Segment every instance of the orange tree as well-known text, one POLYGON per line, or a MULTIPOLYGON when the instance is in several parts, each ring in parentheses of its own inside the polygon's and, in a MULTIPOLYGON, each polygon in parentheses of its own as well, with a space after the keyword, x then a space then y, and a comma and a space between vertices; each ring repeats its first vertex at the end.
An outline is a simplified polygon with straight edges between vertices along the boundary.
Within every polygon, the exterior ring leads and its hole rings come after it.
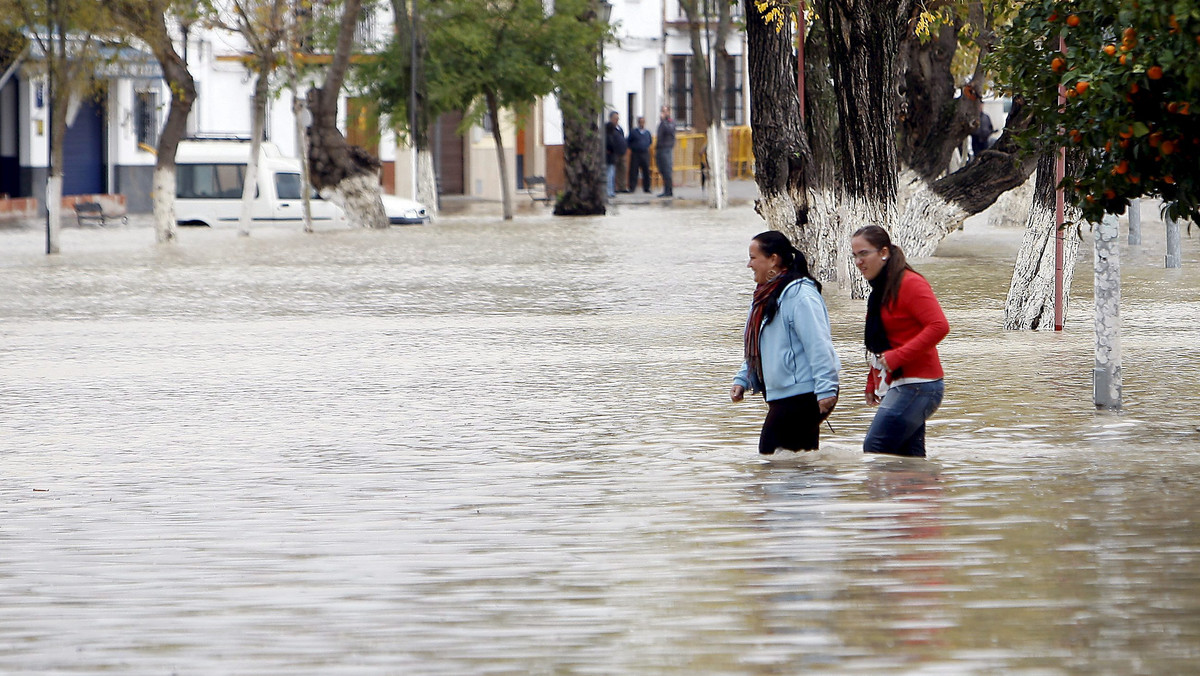
POLYGON ((1120 214, 1132 198, 1161 197, 1168 216, 1200 222, 1200 0, 1034 0, 1024 3, 1003 35, 993 61, 999 85, 1010 94, 1023 95, 1036 118, 1021 139, 1033 153, 1062 148, 1079 149, 1084 167, 1062 181, 1069 199, 1075 202, 1088 220, 1098 221, 1106 213, 1120 214), (1065 43, 1065 53, 1060 50, 1060 35, 1065 43))

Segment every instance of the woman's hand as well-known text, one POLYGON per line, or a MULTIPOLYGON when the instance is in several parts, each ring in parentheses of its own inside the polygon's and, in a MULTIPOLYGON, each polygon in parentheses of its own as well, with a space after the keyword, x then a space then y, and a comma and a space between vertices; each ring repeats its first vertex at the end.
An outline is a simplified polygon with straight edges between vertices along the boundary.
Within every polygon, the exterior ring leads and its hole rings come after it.
POLYGON ((819 400, 818 402, 820 417, 821 421, 825 420, 833 411, 838 401, 838 395, 834 395, 834 396, 819 400))
POLYGON ((730 397, 732 402, 736 403, 742 401, 744 397, 745 389, 742 385, 733 385, 730 391, 730 397))
POLYGON ((866 403, 871 406, 877 406, 881 402, 881 398, 873 391, 867 391, 865 397, 866 403))
POLYGON ((886 357, 882 353, 878 355, 878 359, 882 369, 885 372, 890 372, 891 370, 886 360, 886 357))

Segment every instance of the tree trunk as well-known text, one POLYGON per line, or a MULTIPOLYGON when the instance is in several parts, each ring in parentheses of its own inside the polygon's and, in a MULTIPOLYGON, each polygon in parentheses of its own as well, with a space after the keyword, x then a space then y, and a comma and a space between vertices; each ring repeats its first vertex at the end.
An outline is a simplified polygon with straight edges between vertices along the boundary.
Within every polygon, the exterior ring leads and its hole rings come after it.
POLYGON ((416 192, 413 198, 424 205, 431 219, 436 218, 439 207, 436 176, 430 144, 428 98, 424 73, 427 48, 424 38, 417 0, 391 0, 402 52, 410 58, 409 71, 411 96, 406 124, 408 128, 410 143, 416 151, 416 192))
POLYGON ((708 178, 707 201, 709 208, 723 209, 727 206, 728 198, 728 161, 726 128, 719 118, 708 128, 706 151, 706 156, 708 167, 708 178))
POLYGON ((253 204, 259 189, 257 178, 260 152, 265 124, 266 107, 269 94, 268 65, 259 62, 253 97, 252 126, 250 152, 246 167, 246 173, 244 177, 241 209, 239 221, 239 236, 250 236, 253 204))
POLYGON ((819 192, 829 190, 836 184, 837 168, 841 160, 837 152, 836 140, 838 132, 837 106, 829 64, 830 60, 827 37, 827 27, 825 21, 816 21, 809 24, 805 38, 805 101, 804 122, 813 158, 813 170, 809 178, 809 188, 819 192))
MULTIPOLYGON (((1005 306, 1004 328, 1012 330, 1025 330, 1054 329, 1054 279, 1056 270, 1055 241, 1057 230, 1055 215, 1055 187, 1054 154, 1047 154, 1038 158, 1033 199, 1005 306)), ((1079 238, 1068 231, 1063 242, 1063 316, 1065 320, 1069 306, 1071 282, 1078 253, 1079 238)), ((1071 221, 1079 218, 1079 211, 1067 205, 1064 220, 1071 221)), ((1068 174, 1078 166, 1071 154, 1068 154, 1068 174)))
POLYGON ((512 220, 513 214, 512 196, 509 183, 508 172, 499 120, 499 108, 495 92, 487 91, 485 96, 488 112, 492 120, 492 133, 497 155, 497 159, 500 177, 500 184, 502 203, 503 220, 512 220))
POLYGON ((1030 123, 1019 98, 1015 100, 1004 133, 994 146, 978 154, 956 172, 930 183, 917 179, 918 187, 909 199, 892 232, 893 239, 912 257, 931 256, 946 235, 959 228, 966 218, 991 206, 1001 194, 1024 183, 1037 165, 1037 161, 1023 154, 1012 136, 1030 123))
POLYGON ((972 131, 978 128, 982 104, 978 91, 969 85, 962 88, 962 96, 956 96, 956 83, 951 69, 958 45, 958 33, 962 22, 956 21, 950 25, 943 25, 935 38, 923 44, 914 36, 902 42, 901 56, 903 80, 899 129, 898 154, 901 165, 912 169, 925 181, 932 182, 947 172, 955 150, 972 131))
POLYGON ((839 159, 833 185, 815 196, 820 208, 814 211, 818 247, 812 257, 822 278, 849 289, 856 298, 866 295, 867 284, 853 267, 849 253, 850 234, 859 227, 872 223, 890 229, 896 216, 897 174, 895 126, 898 73, 897 51, 900 28, 908 15, 912 0, 889 0, 885 2, 818 0, 817 11, 827 22, 826 35, 838 121, 834 145, 839 159))
POLYGON ((348 68, 353 47, 353 38, 363 0, 346 0, 342 10, 336 49, 322 86, 308 90, 308 104, 314 118, 308 130, 312 183, 328 198, 343 209, 350 221, 364 227, 375 228, 387 228, 389 224, 383 208, 377 173, 381 165, 379 160, 361 148, 349 145, 337 126, 337 108, 343 81, 348 68))
POLYGON ((417 166, 418 175, 417 190, 417 199, 426 209, 431 218, 436 218, 439 207, 439 197, 437 187, 437 180, 433 152, 427 148, 418 151, 417 166))
POLYGON ((764 18, 755 0, 744 0, 747 36, 747 67, 750 80, 752 142, 755 161, 755 177, 760 196, 756 203, 756 210, 770 228, 788 234, 795 244, 807 253, 811 251, 812 237, 805 237, 809 206, 806 190, 806 170, 810 164, 811 153, 799 113, 799 99, 794 76, 796 63, 792 48, 791 16, 784 18, 778 30, 764 18))
POLYGON ((195 85, 187 65, 176 51, 167 28, 164 14, 152 12, 143 36, 158 61, 171 93, 171 102, 167 118, 158 141, 155 172, 153 177, 152 196, 156 238, 157 243, 174 243, 177 238, 175 207, 176 177, 176 154, 179 143, 186 133, 186 124, 196 97, 195 85))

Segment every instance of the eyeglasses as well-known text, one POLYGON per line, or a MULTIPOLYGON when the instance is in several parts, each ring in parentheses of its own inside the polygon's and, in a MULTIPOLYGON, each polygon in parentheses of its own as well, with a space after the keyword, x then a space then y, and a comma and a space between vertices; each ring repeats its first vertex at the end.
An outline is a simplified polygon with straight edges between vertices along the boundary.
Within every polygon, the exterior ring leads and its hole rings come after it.
POLYGON ((860 261, 865 259, 874 253, 878 253, 879 249, 871 249, 869 250, 862 250, 855 252, 853 252, 851 256, 853 260, 860 261))

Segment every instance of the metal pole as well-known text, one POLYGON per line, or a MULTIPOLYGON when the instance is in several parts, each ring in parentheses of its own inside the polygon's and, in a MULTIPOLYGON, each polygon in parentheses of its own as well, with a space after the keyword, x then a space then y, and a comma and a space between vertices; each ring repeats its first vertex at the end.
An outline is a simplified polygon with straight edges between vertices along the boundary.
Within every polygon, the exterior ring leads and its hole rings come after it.
POLYGON ((1094 404, 1098 409, 1120 410, 1122 403, 1122 386, 1120 322, 1120 267, 1117 217, 1108 214, 1095 228, 1094 281, 1094 305, 1095 345, 1093 379, 1094 388, 1093 393, 1094 404))
POLYGON ((1141 203, 1140 199, 1132 199, 1127 207, 1128 227, 1129 232, 1128 239, 1128 245, 1141 245, 1141 203))
POLYGON ((1167 215, 1166 222, 1166 248, 1165 267, 1171 269, 1181 267, 1181 240, 1180 227, 1179 222, 1167 215))
MULTIPOLYGON (((1063 188, 1061 186, 1065 173, 1065 147, 1058 151, 1055 169, 1056 194, 1055 205, 1055 221, 1056 225, 1055 242, 1054 314, 1055 331, 1062 331, 1064 318, 1063 297, 1064 273, 1064 213, 1065 209, 1063 188)), ((1065 105, 1065 88, 1060 84, 1059 89, 1059 105, 1065 105)), ((1060 49, 1065 55, 1066 51, 1064 38, 1060 36, 1060 49)))

